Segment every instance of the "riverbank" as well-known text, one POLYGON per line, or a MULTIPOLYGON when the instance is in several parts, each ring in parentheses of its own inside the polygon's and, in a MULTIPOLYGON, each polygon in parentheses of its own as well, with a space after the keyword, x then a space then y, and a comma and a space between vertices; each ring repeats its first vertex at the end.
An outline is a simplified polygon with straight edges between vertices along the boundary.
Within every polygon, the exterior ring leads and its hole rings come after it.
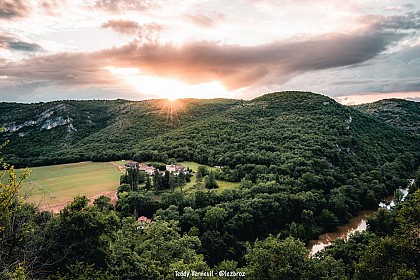
MULTIPOLYGON (((310 251, 308 256, 312 256, 323 249, 331 244, 335 240, 341 238, 347 241, 350 236, 351 235, 357 232, 364 232, 367 228, 367 219, 372 216, 377 212, 373 210, 366 210, 359 212, 359 214, 351 219, 346 225, 338 226, 334 232, 328 232, 320 235, 318 239, 309 241, 307 248, 310 251)), ((389 210, 396 205, 396 200, 395 196, 390 196, 386 198, 379 204, 378 208, 385 208, 389 210)), ((399 197, 400 201, 404 201, 409 192, 409 188, 414 184, 414 179, 409 179, 409 184, 404 188, 399 187, 397 190, 401 192, 401 197, 399 197)))

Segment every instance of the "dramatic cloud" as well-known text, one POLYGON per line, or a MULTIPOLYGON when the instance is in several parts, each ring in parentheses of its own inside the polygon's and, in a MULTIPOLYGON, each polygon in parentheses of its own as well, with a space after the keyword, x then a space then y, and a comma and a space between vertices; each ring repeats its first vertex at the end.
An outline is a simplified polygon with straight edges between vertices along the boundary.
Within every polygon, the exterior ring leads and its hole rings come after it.
POLYGON ((376 30, 370 30, 360 34, 329 34, 302 41, 293 41, 279 42, 256 46, 220 45, 209 42, 199 42, 187 44, 181 47, 177 47, 169 45, 152 45, 140 46, 134 42, 121 48, 104 51, 98 55, 110 65, 121 67, 137 67, 148 74, 173 77, 194 83, 216 80, 220 80, 229 88, 234 89, 252 85, 259 82, 272 83, 282 83, 295 73, 358 64, 366 61, 374 57, 383 51, 389 46, 401 38, 399 34, 389 34, 376 30))
POLYGON ((27 16, 30 12, 31 11, 31 7, 27 4, 27 1, 23 0, 0 0, 0 19, 10 19, 19 18, 27 16))
POLYGON ((103 24, 102 25, 103 28, 111 28, 117 32, 124 34, 136 34, 138 31, 140 27, 138 23, 133 21, 127 20, 109 20, 109 21, 103 24))
POLYGON ((334 0, 234 0, 230 1, 170 0, 80 0, 64 1, 56 0, 22 1, 0 0, 0 100, 7 94, 9 100, 20 93, 29 100, 42 100, 42 96, 67 96, 100 98, 102 92, 104 97, 122 97, 149 98, 146 93, 170 91, 174 87, 181 98, 184 91, 219 92, 242 98, 250 98, 269 91, 288 90, 316 91, 333 97, 372 93, 420 93, 420 13, 417 7, 403 0, 386 1, 334 0), (131 93, 124 96, 124 88, 131 93))
POLYGON ((6 36, 0 35, 0 48, 17 51, 28 52, 34 52, 41 51, 42 47, 37 44, 33 43, 26 42, 13 37, 6 36))
POLYGON ((360 64, 374 57, 401 38, 401 35, 384 33, 380 30, 368 30, 362 33, 350 34, 328 34, 302 41, 293 41, 279 42, 255 46, 221 45, 210 42, 196 42, 181 46, 146 44, 140 44, 135 41, 125 46, 88 54, 62 54, 33 59, 21 64, 0 67, 0 75, 14 76, 34 80, 49 80, 59 83, 87 83, 91 82, 110 83, 109 78, 100 79, 103 75, 103 68, 107 66, 126 68, 137 67, 143 74, 175 78, 191 83, 199 83, 218 80, 231 89, 235 89, 255 85, 260 83, 279 84, 289 79, 294 73, 360 64))

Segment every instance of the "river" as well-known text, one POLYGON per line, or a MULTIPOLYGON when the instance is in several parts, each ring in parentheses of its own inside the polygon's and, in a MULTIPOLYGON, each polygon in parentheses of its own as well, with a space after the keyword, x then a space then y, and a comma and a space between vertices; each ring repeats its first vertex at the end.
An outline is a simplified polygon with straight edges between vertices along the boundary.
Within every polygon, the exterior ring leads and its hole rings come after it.
MULTIPOLYGON (((342 226, 338 226, 334 232, 328 232, 321 235, 319 237, 317 240, 312 240, 309 242, 307 247, 310 251, 309 255, 311 256, 318 252, 327 246, 331 245, 331 242, 339 238, 341 238, 347 241, 350 235, 356 232, 361 232, 366 230, 367 225, 366 223, 368 218, 374 215, 376 211, 370 210, 372 211, 361 211, 358 215, 354 217, 346 224, 342 226)), ((395 204, 394 200, 394 196, 390 196, 386 198, 378 205, 381 208, 391 209, 395 204)), ((402 193, 402 202, 408 194, 408 190, 410 186, 414 183, 414 179, 409 179, 409 185, 405 188, 398 188, 402 193)))

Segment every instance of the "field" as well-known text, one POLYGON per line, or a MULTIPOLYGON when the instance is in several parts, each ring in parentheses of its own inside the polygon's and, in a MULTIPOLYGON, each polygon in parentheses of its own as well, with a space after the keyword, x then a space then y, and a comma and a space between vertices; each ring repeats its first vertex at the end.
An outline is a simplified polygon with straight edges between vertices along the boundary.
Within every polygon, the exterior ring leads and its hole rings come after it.
MULTIPOLYGON (((240 184, 236 182, 231 182, 220 180, 216 180, 217 184, 218 182, 219 188, 216 190, 219 192, 223 191, 225 189, 233 188, 237 188, 240 184)), ((208 169, 213 171, 217 169, 218 168, 208 166, 206 165, 200 164, 193 162, 180 162, 176 163, 184 166, 189 167, 193 172, 197 172, 198 166, 202 165, 207 167, 208 169)), ((191 190, 196 182, 196 180, 195 173, 191 178, 191 182, 187 183, 183 188, 185 189, 183 190, 191 190)))
MULTIPOLYGON (((118 167, 124 165, 127 161, 118 161, 116 162, 85 162, 59 165, 36 167, 31 168, 31 173, 29 178, 23 183, 22 190, 22 194, 28 202, 33 202, 38 205, 43 210, 50 210, 57 212, 70 202, 77 195, 86 195, 92 200, 102 194, 114 198, 116 189, 119 185, 119 180, 121 173, 118 167)), ((230 188, 235 188, 240 184, 220 180, 216 180, 219 185, 218 192, 230 188)), ((178 163, 190 168, 195 172, 200 164, 193 162, 180 162, 178 163)), ((188 184, 183 187, 184 191, 194 190, 195 180, 195 173, 188 184)), ((215 168, 207 166, 209 169, 214 170, 215 168)))
POLYGON ((27 201, 39 204, 41 209, 50 210, 57 210, 54 208, 62 208, 78 194, 87 196, 91 198, 99 196, 101 194, 109 195, 116 190, 119 185, 119 180, 121 173, 116 165, 112 163, 86 162, 49 166, 37 167, 33 167, 29 178, 24 183, 22 189, 22 194, 27 196, 27 201))

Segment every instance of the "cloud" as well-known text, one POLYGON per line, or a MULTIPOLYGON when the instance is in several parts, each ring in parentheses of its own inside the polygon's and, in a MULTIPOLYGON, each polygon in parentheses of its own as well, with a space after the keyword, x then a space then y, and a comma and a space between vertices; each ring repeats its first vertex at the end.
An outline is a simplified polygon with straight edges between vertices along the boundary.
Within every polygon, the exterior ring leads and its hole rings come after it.
POLYGON ((66 0, 41 0, 43 1, 39 1, 38 6, 42 11, 44 13, 48 15, 57 15, 56 12, 59 8, 67 5, 66 0))
POLYGON ((382 29, 392 29, 403 30, 416 29, 420 28, 420 12, 409 12, 403 15, 387 16, 372 15, 361 17, 361 20, 367 22, 373 21, 377 23, 382 29))
POLYGON ((0 48, 17 51, 26 52, 35 52, 42 51, 43 49, 39 44, 26 42, 14 37, 0 35, 0 48))
POLYGON ((143 44, 151 44, 151 43, 155 44, 160 40, 160 35, 167 27, 163 25, 155 23, 149 23, 140 25, 136 22, 128 20, 110 20, 102 25, 103 28, 111 28, 115 31, 124 34, 137 35, 136 41, 143 44))
POLYGON ((407 4, 395 6, 388 6, 387 5, 386 10, 391 11, 396 11, 407 10, 411 10, 415 9, 416 6, 414 4, 410 3, 407 4))
POLYGON ((116 14, 122 12, 126 12, 130 10, 144 11, 156 6, 159 4, 159 1, 153 0, 97 0, 94 5, 94 8, 100 9, 105 11, 109 13, 114 13, 116 14))
POLYGON ((108 64, 120 67, 139 67, 142 71, 153 75, 168 76, 194 83, 219 80, 232 89, 248 86, 259 82, 270 83, 282 83, 292 75, 301 72, 353 65, 365 62, 379 54, 392 44, 400 39, 402 35, 384 33, 379 30, 370 30, 362 33, 344 34, 333 33, 299 41, 286 41, 254 46, 222 45, 211 42, 194 42, 182 46, 166 45, 147 45, 141 46, 134 42, 123 47, 106 50, 97 54, 101 59, 109 61, 108 64))
MULTIPOLYGON (((222 81, 225 85, 232 89, 248 86, 262 81, 270 83, 277 83, 289 78, 294 73, 352 65, 364 62, 374 57, 382 51, 397 38, 384 37, 381 33, 373 33, 347 35, 341 34, 331 34, 325 35, 305 41, 293 42, 280 42, 255 46, 221 45, 210 42, 196 42, 181 46, 168 45, 140 44, 135 41, 125 46, 87 54, 78 53, 72 54, 61 54, 35 58, 22 64, 10 65, 6 67, 0 67, 0 75, 19 76, 37 80, 50 79, 60 83, 75 82, 89 83, 91 74, 106 66, 125 67, 138 67, 144 74, 177 78, 192 83, 206 82, 216 80, 222 81)), ((107 78, 102 82, 109 82, 107 78)))
POLYGON ((102 28, 111 28, 115 31, 124 34, 136 34, 138 30, 140 27, 138 23, 133 21, 127 20, 109 20, 109 21, 101 25, 102 28))
POLYGON ((159 24, 155 23, 150 23, 139 26, 137 36, 138 34, 138 42, 152 44, 156 44, 158 43, 160 39, 160 35, 163 31, 167 29, 168 28, 164 25, 159 24))
MULTIPOLYGON (((22 81, 39 82, 47 82, 51 85, 73 88, 80 87, 101 86, 109 88, 121 83, 121 79, 106 69, 110 66, 120 68, 138 68, 140 75, 155 76, 178 79, 191 84, 197 84, 214 81, 219 81, 231 90, 236 90, 248 87, 257 87, 281 85, 298 75, 310 72, 326 71, 345 68, 350 71, 368 67, 373 60, 379 58, 383 52, 406 36, 405 32, 391 32, 375 22, 368 27, 345 34, 341 33, 332 33, 296 40, 289 40, 253 46, 225 45, 215 42, 204 41, 187 43, 183 45, 161 44, 153 36, 163 28, 158 25, 139 25, 139 38, 126 45, 89 53, 63 53, 36 57, 17 63, 0 64, 0 76, 4 75, 9 77, 0 81, 0 89, 2 84, 22 81)), ((394 83, 392 88, 374 91, 378 92, 387 90, 400 91, 399 87, 407 91, 418 88, 419 84, 411 80, 407 81, 398 78, 400 84, 394 83)), ((409 68, 401 69, 400 74, 418 69, 414 60, 409 68)), ((389 81, 382 79, 377 82, 385 86, 389 81)), ((368 88, 369 80, 365 84, 359 83, 361 87, 368 88)))
POLYGON ((12 19, 21 18, 26 16, 30 13, 31 9, 31 8, 27 3, 26 1, 22 0, 0 0, 0 19, 12 19))
POLYGON ((206 28, 212 27, 214 26, 221 21, 225 20, 225 16, 223 13, 217 12, 207 13, 199 12, 197 13, 192 13, 186 14, 182 17, 186 20, 198 26, 206 28))

